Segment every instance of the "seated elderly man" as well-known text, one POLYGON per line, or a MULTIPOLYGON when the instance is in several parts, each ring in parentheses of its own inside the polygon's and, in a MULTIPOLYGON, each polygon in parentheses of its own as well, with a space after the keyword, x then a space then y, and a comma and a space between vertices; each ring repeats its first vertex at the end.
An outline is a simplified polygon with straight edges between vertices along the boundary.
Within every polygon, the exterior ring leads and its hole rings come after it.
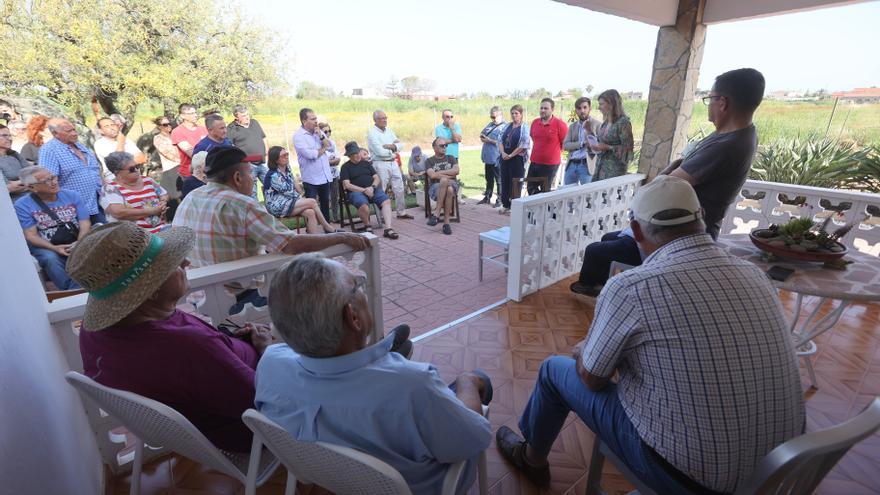
POLYGON ((30 191, 15 202, 16 213, 32 256, 36 258, 41 268, 59 290, 79 289, 79 285, 67 273, 66 266, 72 245, 87 234, 91 226, 89 213, 79 194, 74 191, 59 188, 58 178, 45 168, 38 166, 28 166, 19 171, 21 183, 30 191))
POLYGON ((348 201, 356 207, 358 215, 369 233, 372 231, 369 220, 369 205, 370 201, 380 208, 384 222, 384 237, 391 239, 398 239, 399 235, 391 226, 391 201, 380 186, 381 182, 380 178, 372 164, 368 159, 368 150, 359 147, 356 142, 352 141, 345 144, 345 155, 350 159, 341 167, 340 178, 344 188, 347 192, 348 201))
POLYGON ((90 293, 79 338, 84 373, 104 385, 136 393, 161 402, 175 409, 186 417, 219 448, 235 452, 249 452, 253 435, 241 420, 242 413, 254 404, 254 372, 261 355, 272 340, 270 329, 263 325, 245 325, 238 336, 247 337, 249 342, 224 335, 196 316, 177 310, 177 302, 187 293, 186 258, 193 245, 194 233, 188 228, 171 228, 157 234, 151 234, 129 222, 116 222, 96 228, 77 245, 68 263, 70 274, 90 293))
POLYGON ((804 403, 791 336, 776 292, 765 274, 752 263, 729 255, 714 243, 703 222, 701 205, 691 185, 680 179, 662 175, 637 191, 632 204, 632 231, 647 257, 642 265, 611 278, 598 298, 595 316, 585 341, 577 346, 572 357, 551 357, 543 363, 532 395, 519 422, 525 441, 509 428, 501 426, 496 437, 500 453, 537 485, 548 485, 551 476, 546 458, 570 411, 574 411, 642 481, 658 493, 681 494, 735 491, 767 453, 782 443, 802 433, 805 425, 804 403), (620 375, 617 383, 610 381, 615 371, 620 375))
POLYGON ((272 346, 267 350, 257 369, 257 409, 302 441, 319 441, 350 447, 376 456, 399 471, 415 494, 439 493, 448 464, 466 460, 470 461, 456 493, 465 493, 474 480, 476 458, 491 442, 491 425, 482 415, 482 404, 491 401, 491 384, 481 372, 464 373, 456 379, 454 392, 442 382, 433 365, 412 362, 391 351, 393 339, 390 335, 378 343, 366 345, 375 324, 364 288, 367 279, 350 272, 341 264, 316 253, 296 256, 276 273, 271 285, 269 306, 272 322, 285 343, 272 346))
POLYGON ((443 211, 443 223, 442 232, 448 236, 453 232, 448 220, 458 196, 459 186, 457 179, 459 168, 457 158, 446 154, 446 146, 441 138, 436 138, 432 144, 434 155, 426 160, 425 171, 430 183, 429 190, 429 197, 436 202, 436 212, 429 217, 426 225, 433 226, 437 225, 441 207, 443 211))
POLYGON ((298 234, 288 229, 266 210, 264 206, 250 196, 254 180, 250 165, 256 158, 246 156, 243 151, 235 147, 217 145, 207 153, 205 169, 208 184, 191 191, 181 203, 176 212, 172 225, 190 227, 195 233, 195 244, 189 260, 197 267, 236 260, 260 254, 263 247, 270 251, 291 254, 321 250, 336 244, 345 244, 356 250, 364 250, 370 244, 365 237, 353 233, 298 234))

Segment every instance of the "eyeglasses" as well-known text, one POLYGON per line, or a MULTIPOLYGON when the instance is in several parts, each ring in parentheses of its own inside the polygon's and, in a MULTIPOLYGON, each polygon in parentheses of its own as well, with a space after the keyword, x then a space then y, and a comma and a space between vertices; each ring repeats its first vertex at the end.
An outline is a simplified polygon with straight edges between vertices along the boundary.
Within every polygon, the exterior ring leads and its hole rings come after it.
POLYGON ((133 167, 128 167, 126 170, 130 173, 140 172, 142 169, 142 167, 140 166, 131 166, 133 167))
POLYGON ((717 99, 724 98, 724 96, 716 95, 710 95, 712 96, 707 96, 702 98, 702 100, 705 105, 709 105, 711 103, 712 99, 717 99))
POLYGON ((367 280, 366 276, 362 275, 358 275, 360 276, 355 276, 355 284, 351 292, 352 297, 359 289, 365 288, 367 280))
POLYGON ((56 182, 58 181, 58 177, 54 175, 51 176, 41 181, 34 182, 33 184, 35 185, 42 184, 46 184, 56 182))
POLYGON ((161 123, 157 125, 160 127, 170 127, 171 125, 172 124, 165 122, 167 123, 161 123))

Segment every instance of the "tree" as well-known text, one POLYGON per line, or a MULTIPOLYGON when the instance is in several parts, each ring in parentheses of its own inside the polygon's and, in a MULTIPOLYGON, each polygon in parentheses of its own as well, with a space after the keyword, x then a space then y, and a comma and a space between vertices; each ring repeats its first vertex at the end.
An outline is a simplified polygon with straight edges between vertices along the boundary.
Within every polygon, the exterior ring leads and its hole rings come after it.
POLYGON ((6 89, 25 94, 42 94, 74 110, 81 118, 83 105, 96 96, 105 113, 120 113, 131 120, 139 104, 149 99, 161 101, 167 109, 183 102, 227 108, 234 103, 251 101, 281 86, 277 65, 273 60, 278 48, 263 28, 243 18, 240 12, 217 0, 194 2, 186 0, 167 0, 160 2, 149 0, 4 0, 0 28, 0 57, 5 61, 0 67, 0 77, 6 89))
POLYGON ((579 98, 580 97, 584 94, 582 89, 580 88, 575 87, 568 89, 566 92, 575 98, 579 98))
POLYGON ((401 97, 409 99, 411 98, 417 93, 424 92, 428 92, 434 89, 435 85, 434 81, 423 79, 417 76, 407 76, 400 80, 399 84, 401 97))
POLYGON ((384 90, 385 95, 390 98, 399 96, 400 92, 400 82, 393 74, 389 80, 386 84, 384 90))
POLYGON ((296 93, 296 98, 303 99, 327 99, 331 98, 336 94, 332 88, 326 86, 322 86, 310 81, 302 81, 299 86, 296 93))
POLYGON ((547 97, 549 97, 553 94, 547 89, 542 87, 529 93, 529 99, 537 99, 547 97))

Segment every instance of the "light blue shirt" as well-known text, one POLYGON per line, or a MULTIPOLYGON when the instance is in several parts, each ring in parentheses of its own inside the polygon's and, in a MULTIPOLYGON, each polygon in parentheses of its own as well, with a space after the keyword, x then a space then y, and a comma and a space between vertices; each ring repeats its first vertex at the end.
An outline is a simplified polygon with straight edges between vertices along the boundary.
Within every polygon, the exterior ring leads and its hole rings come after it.
POLYGON ((333 175, 329 163, 329 157, 326 151, 319 154, 321 147, 321 140, 318 132, 310 133, 304 127, 300 127, 293 135, 293 142, 300 168, 301 179, 305 183, 316 185, 322 185, 333 181, 333 175))
POLYGON ((433 365, 408 361, 399 354, 389 352, 393 341, 393 334, 378 343, 354 353, 332 358, 312 358, 300 355, 285 344, 270 345, 261 358, 255 376, 257 409, 302 441, 320 441, 349 447, 366 452, 386 462, 399 471, 415 494, 439 494, 449 464, 470 459, 457 491, 463 494, 475 479, 477 455, 490 445, 492 434, 488 420, 464 406, 442 380, 433 365))
POLYGON ((390 144, 396 144, 398 154, 403 150, 403 146, 391 128, 386 126, 384 131, 374 125, 369 129, 367 137, 368 149, 373 161, 382 161, 386 162, 395 161, 395 152, 384 148, 383 145, 390 144))
MULTIPOLYGON (((442 124, 438 124, 435 128, 435 136, 444 139, 451 140, 453 132, 442 124)), ((459 143, 448 143, 446 150, 446 155, 452 156, 458 159, 459 155, 459 143)), ((453 127, 456 134, 461 135, 462 131, 459 123, 455 122, 453 127)))
POLYGON ((99 214, 98 195, 102 187, 101 167, 94 153, 82 144, 76 141, 75 145, 86 158, 86 163, 75 155, 68 145, 56 139, 52 139, 44 144, 40 149, 39 164, 58 177, 59 188, 73 190, 80 195, 84 206, 89 215, 99 214))

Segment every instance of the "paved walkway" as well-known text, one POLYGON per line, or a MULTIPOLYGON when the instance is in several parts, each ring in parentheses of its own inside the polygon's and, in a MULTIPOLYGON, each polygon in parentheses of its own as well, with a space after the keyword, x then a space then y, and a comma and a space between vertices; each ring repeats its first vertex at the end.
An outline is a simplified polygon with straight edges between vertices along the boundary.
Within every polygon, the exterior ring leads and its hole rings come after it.
MULTIPOLYGON (((443 235, 440 224, 435 227, 427 227, 423 208, 412 208, 407 211, 414 216, 414 220, 394 220, 393 226, 401 236, 396 240, 382 238, 380 251, 382 269, 383 319, 386 331, 401 323, 410 324, 414 337, 453 321, 506 298, 506 273, 502 267, 490 263, 484 264, 484 280, 478 282, 478 237, 480 233, 508 225, 510 217, 499 215, 495 209, 485 205, 475 205, 477 199, 469 199, 461 207, 462 223, 451 223, 453 235, 443 235)), ((487 245, 486 252, 497 252, 497 248, 487 245)))

